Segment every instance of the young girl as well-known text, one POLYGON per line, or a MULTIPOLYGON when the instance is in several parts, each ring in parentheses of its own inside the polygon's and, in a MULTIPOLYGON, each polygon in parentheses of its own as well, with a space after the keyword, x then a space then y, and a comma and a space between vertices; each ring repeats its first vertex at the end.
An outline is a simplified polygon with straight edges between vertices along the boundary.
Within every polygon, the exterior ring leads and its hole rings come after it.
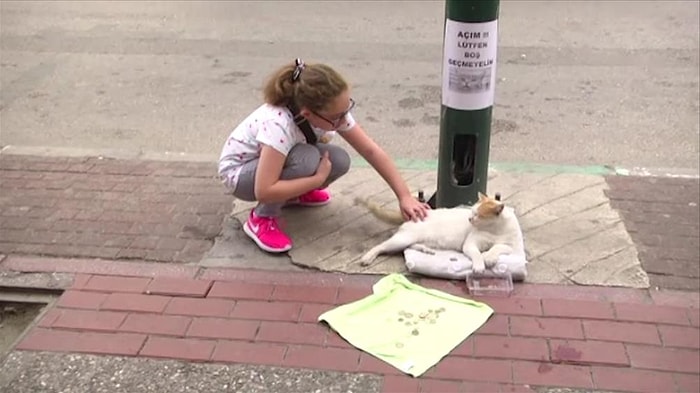
POLYGON ((233 131, 224 144, 220 158, 218 171, 223 183, 241 200, 258 202, 243 227, 244 232, 262 249, 269 252, 284 252, 292 249, 292 240, 278 227, 277 220, 285 203, 293 203, 308 206, 320 206, 330 202, 331 196, 326 187, 350 170, 350 158, 347 152, 338 146, 314 141, 337 131, 383 178, 395 193, 405 219, 422 220, 430 207, 414 198, 391 159, 365 132, 355 121, 350 112, 354 105, 347 82, 332 68, 323 64, 305 64, 298 58, 294 63, 284 66, 274 73, 264 86, 264 103, 240 123, 233 131))

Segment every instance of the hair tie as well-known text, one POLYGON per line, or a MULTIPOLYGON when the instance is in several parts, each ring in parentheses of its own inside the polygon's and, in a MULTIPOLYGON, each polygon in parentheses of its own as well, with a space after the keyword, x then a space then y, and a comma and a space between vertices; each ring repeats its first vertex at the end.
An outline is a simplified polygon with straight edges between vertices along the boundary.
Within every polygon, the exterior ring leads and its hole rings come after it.
POLYGON ((298 57, 295 61, 295 68, 292 75, 292 81, 295 82, 298 80, 305 66, 304 62, 300 59, 298 57))

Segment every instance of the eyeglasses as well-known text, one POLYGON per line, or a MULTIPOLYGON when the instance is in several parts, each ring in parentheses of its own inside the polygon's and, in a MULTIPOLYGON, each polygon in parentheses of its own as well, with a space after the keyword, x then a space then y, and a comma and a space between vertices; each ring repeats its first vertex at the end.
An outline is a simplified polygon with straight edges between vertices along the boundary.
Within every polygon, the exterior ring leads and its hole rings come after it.
POLYGON ((335 128, 339 126, 348 113, 355 107, 355 101, 351 98, 349 99, 350 103, 349 107, 340 115, 336 118, 332 120, 325 117, 316 112, 312 111, 315 115, 327 122, 333 127, 335 128))

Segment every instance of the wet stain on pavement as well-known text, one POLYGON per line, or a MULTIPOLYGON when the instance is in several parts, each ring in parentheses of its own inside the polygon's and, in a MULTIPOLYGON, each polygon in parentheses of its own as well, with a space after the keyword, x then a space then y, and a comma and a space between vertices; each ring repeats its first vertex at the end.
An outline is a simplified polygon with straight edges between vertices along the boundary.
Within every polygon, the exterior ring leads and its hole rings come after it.
POLYGON ((540 363, 540 364, 537 371, 541 374, 550 372, 553 368, 550 364, 544 363, 540 363))
POLYGON ((432 115, 429 113, 424 113, 423 117, 421 119, 421 123, 425 125, 431 125, 429 126, 439 125, 440 119, 439 115, 432 115))
POLYGON ((513 121, 509 120, 498 119, 494 119, 492 126, 492 134, 505 133, 512 133, 517 131, 518 127, 517 123, 513 121))
POLYGON ((424 102, 420 99, 412 97, 407 97, 409 98, 405 98, 398 101, 398 106, 403 109, 413 109, 418 108, 424 106, 424 102))
POLYGON ((250 72, 240 71, 232 71, 234 72, 225 73, 221 79, 221 83, 224 84, 229 84, 237 82, 240 78, 244 78, 251 75, 251 73, 250 72))
POLYGON ((408 128, 413 127, 417 124, 416 123, 409 119, 403 118, 404 119, 393 120, 392 122, 394 126, 401 128, 408 128))
POLYGON ((555 359, 559 362, 572 362, 579 361, 582 357, 582 352, 572 347, 559 345, 554 351, 554 355, 555 359))

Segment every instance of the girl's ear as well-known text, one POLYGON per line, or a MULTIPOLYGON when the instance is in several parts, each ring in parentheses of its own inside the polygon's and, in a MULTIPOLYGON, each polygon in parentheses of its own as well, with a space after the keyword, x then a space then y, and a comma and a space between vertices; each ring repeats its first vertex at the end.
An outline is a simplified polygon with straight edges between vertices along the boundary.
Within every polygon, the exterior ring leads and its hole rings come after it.
POLYGON ((311 111, 304 107, 302 107, 299 112, 302 116, 307 117, 311 115, 312 113, 311 111))

